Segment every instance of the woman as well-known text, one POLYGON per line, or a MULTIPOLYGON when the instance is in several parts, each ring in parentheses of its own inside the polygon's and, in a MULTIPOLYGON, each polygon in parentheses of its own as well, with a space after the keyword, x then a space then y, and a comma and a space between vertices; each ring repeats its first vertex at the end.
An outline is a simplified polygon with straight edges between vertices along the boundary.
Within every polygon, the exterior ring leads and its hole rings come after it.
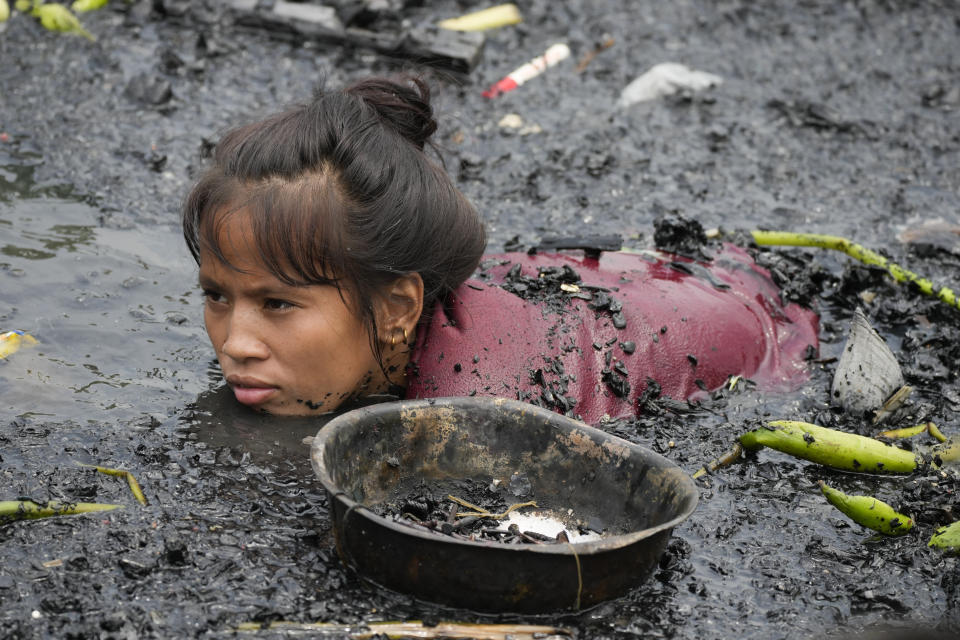
POLYGON ((679 400, 718 387, 731 375, 743 375, 769 388, 788 386, 803 378, 803 357, 817 345, 817 319, 810 311, 780 304, 774 284, 746 255, 735 248, 724 248, 709 265, 664 255, 605 254, 601 259, 577 255, 498 255, 470 282, 482 258, 486 238, 478 214, 424 149, 436 128, 427 85, 420 80, 372 78, 338 91, 317 93, 311 102, 228 132, 216 147, 213 163, 190 192, 183 209, 184 235, 199 268, 207 330, 224 374, 238 401, 256 410, 281 415, 328 412, 365 396, 392 393, 415 398, 473 394, 521 398, 595 422, 605 416, 628 416, 638 411, 637 400, 658 392, 679 400))

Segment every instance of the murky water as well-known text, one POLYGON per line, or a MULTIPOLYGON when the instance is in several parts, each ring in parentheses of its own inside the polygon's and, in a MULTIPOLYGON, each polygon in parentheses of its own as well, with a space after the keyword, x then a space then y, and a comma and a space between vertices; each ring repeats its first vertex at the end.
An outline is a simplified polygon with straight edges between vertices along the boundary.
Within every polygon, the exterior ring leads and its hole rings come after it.
MULTIPOLYGON (((177 205, 200 163, 200 152, 222 127, 306 96, 321 74, 334 85, 363 74, 399 68, 385 57, 342 48, 297 47, 236 29, 201 12, 163 20, 142 1, 88 17, 99 44, 53 36, 15 16, 0 40, 0 194, 0 330, 27 329, 41 341, 0 362, 0 500, 20 496, 124 503, 122 512, 0 525, 0 635, 15 637, 182 637, 222 635, 239 622, 278 620, 479 619, 472 612, 435 607, 368 585, 341 566, 330 539, 325 497, 313 478, 301 438, 316 432, 324 420, 270 420, 251 414, 225 394, 202 328, 194 269, 177 230, 177 205), (138 103, 124 93, 130 78, 143 71, 170 83, 175 98, 161 106, 138 103), (122 481, 78 467, 76 461, 128 468, 138 476, 151 504, 139 507, 122 481)), ((660 3, 530 1, 522 4, 525 24, 491 33, 481 64, 468 78, 435 77, 447 168, 488 220, 493 251, 515 237, 524 247, 551 233, 621 233, 634 247, 650 244, 653 219, 667 209, 729 229, 764 227, 847 235, 957 289, 960 284, 960 140, 957 133, 960 15, 952 2, 660 3), (705 94, 681 95, 618 113, 612 108, 620 89, 650 65, 670 59, 720 74, 725 84, 705 94), (557 40, 568 41, 578 59, 607 33, 617 43, 579 75, 563 65, 494 102, 478 93, 557 40), (509 112, 542 130, 526 136, 497 126, 509 112), (899 233, 938 223, 922 247, 900 243, 899 233)), ((764 451, 705 481, 697 513, 678 530, 653 579, 630 596, 586 613, 547 617, 590 638, 805 638, 845 635, 885 622, 921 626, 960 624, 960 568, 925 544, 934 526, 960 518, 960 488, 956 480, 854 478, 764 451), (876 541, 825 504, 815 486, 823 478, 850 492, 870 493, 915 512, 917 533, 876 541)), ((839 256, 788 249, 796 284, 816 283, 809 294, 822 313, 822 351, 808 385, 794 394, 765 398, 749 392, 714 402, 689 416, 659 415, 604 428, 665 454, 691 473, 758 420, 785 416, 865 431, 828 408, 827 390, 852 307, 862 303, 917 388, 911 418, 935 420, 948 434, 960 432, 956 363, 960 358, 958 314, 839 256)), ((475 4, 450 1, 412 10, 418 19, 458 14, 475 4)))
POLYGON ((0 228, 4 229, 0 256, 3 328, 25 330, 40 341, 0 364, 0 402, 5 415, 55 420, 94 421, 128 421, 139 416, 165 417, 179 410, 209 384, 206 369, 210 356, 199 322, 194 266, 183 245, 179 229, 162 227, 114 229, 100 227, 98 211, 88 205, 63 199, 37 197, 0 203, 0 228))

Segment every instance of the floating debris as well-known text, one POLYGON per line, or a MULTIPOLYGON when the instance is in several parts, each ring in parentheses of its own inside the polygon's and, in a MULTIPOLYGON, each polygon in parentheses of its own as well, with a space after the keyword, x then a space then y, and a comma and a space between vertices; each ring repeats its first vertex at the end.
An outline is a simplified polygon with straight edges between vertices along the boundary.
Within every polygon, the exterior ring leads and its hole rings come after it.
POLYGON ((22 331, 14 330, 0 334, 0 359, 4 359, 15 353, 20 349, 22 345, 34 345, 39 342, 32 336, 22 331))
POLYGON ((844 117, 834 109, 827 105, 802 99, 790 100, 773 99, 767 102, 767 107, 776 111, 794 127, 807 127, 819 130, 831 130, 841 133, 862 134, 868 137, 873 136, 874 123, 849 119, 844 117))
POLYGON ((98 472, 107 475, 125 478, 134 496, 140 504, 144 505, 148 504, 139 484, 131 472, 124 470, 110 468, 82 463, 77 463, 81 466, 95 469, 98 472))
POLYGON ((940 218, 935 220, 924 220, 919 224, 906 228, 898 234, 898 238, 902 243, 917 245, 927 245, 950 251, 956 251, 960 245, 960 225, 955 225, 940 218))
POLYGON ((66 33, 75 33, 93 42, 97 39, 84 28, 77 17, 66 7, 57 3, 35 5, 31 11, 31 15, 39 19, 42 26, 48 30, 66 33))
POLYGON ((540 625, 510 624, 487 624, 444 622, 429 625, 419 621, 395 622, 374 622, 355 624, 346 624, 325 622, 317 623, 305 623, 281 621, 275 621, 268 623, 253 622, 238 625, 234 632, 280 631, 293 636, 308 634, 312 637, 324 637, 349 638, 353 640, 371 640, 375 638, 467 639, 478 640, 558 640, 577 637, 570 629, 540 625))
POLYGON ((671 95, 681 90, 698 91, 722 84, 722 77, 706 72, 693 70, 680 63, 662 63, 656 65, 626 86, 622 92, 617 105, 623 109, 637 103, 656 99, 665 96, 671 95))
POLYGON ((938 548, 944 551, 955 553, 960 553, 960 520, 949 525, 943 526, 937 529, 929 541, 928 546, 938 548))
POLYGON ((869 496, 852 496, 830 487, 821 480, 819 484, 822 492, 829 502, 856 523, 886 535, 902 535, 910 531, 913 527, 913 519, 897 512, 888 504, 869 496))
POLYGON ((905 403, 913 391, 912 387, 908 385, 903 385, 886 400, 881 408, 876 411, 871 424, 876 425, 882 423, 888 418, 894 415, 905 403))
POLYGON ((71 4, 71 9, 75 12, 82 13, 97 10, 103 8, 108 4, 109 0, 76 0, 71 4))
POLYGON ((104 511, 123 508, 123 505, 113 504, 75 502, 63 502, 51 501, 40 503, 27 499, 26 500, 0 501, 0 523, 11 520, 32 519, 104 511))
POLYGON ((713 473, 722 468, 731 465, 740 458, 743 452, 743 446, 737 441, 732 448, 714 460, 706 464, 692 475, 695 480, 709 473, 713 473))
POLYGON ((344 24, 333 7, 309 3, 291 2, 284 0, 222 0, 232 11, 236 25, 265 32, 278 38, 301 42, 308 40, 365 47, 392 57, 402 57, 419 61, 429 60, 431 64, 466 74, 472 71, 480 59, 485 40, 483 32, 454 31, 431 24, 422 24, 399 29, 375 31, 344 24))
POLYGON ((520 115, 514 113, 510 113, 503 116, 498 123, 499 128, 514 129, 518 129, 523 126, 523 121, 520 115))
POLYGON ((876 437, 880 437, 892 439, 900 439, 913 437, 920 434, 929 432, 929 425, 933 425, 932 421, 915 426, 889 430, 878 433, 876 437))
POLYGON ((870 325, 862 310, 858 306, 852 319, 849 335, 835 372, 831 392, 832 400, 848 412, 857 416, 880 409, 888 398, 904 385, 904 378, 898 362, 886 343, 870 325))
POLYGON ((956 468, 960 462, 960 438, 953 436, 952 437, 937 445, 929 449, 928 453, 932 458, 932 462, 937 468, 952 467, 956 468))
POLYGON ((929 434, 942 443, 947 441, 946 437, 934 423, 928 421, 927 426, 929 434))
POLYGON ((440 28, 458 31, 482 31, 520 23, 524 19, 516 5, 509 3, 492 7, 455 18, 444 20, 437 24, 440 28))
POLYGON ((584 542, 602 539, 602 533, 593 531, 587 528, 572 527, 551 511, 540 510, 542 511, 512 512, 500 524, 499 529, 508 532, 519 530, 528 535, 537 534, 545 537, 548 541, 567 542, 584 542))
POLYGON ((553 45, 542 55, 521 66, 493 85, 481 94, 485 97, 493 98, 513 90, 530 80, 540 75, 547 69, 570 57, 570 49, 564 42, 553 45))
POLYGON ((592 49, 582 56, 575 68, 576 73, 582 73, 598 54, 611 47, 615 44, 615 39, 608 34, 605 34, 603 40, 592 49))
POLYGON ((915 454, 872 438, 839 431, 799 421, 771 421, 757 429, 747 432, 740 437, 740 443, 750 451, 765 446, 822 465, 841 470, 871 473, 910 473, 918 467, 918 461, 915 454))
POLYGON ((754 242, 762 246, 794 246, 823 248, 842 252, 864 264, 882 268, 897 282, 914 284, 924 294, 935 297, 951 307, 960 308, 960 304, 955 293, 948 287, 937 287, 932 281, 897 264, 890 261, 878 253, 840 236, 777 231, 754 230, 749 232, 754 242))
POLYGON ((503 116, 498 123, 499 128, 507 132, 511 132, 516 131, 518 135, 525 136, 542 132, 542 128, 538 124, 534 123, 526 124, 520 115, 514 113, 510 113, 503 116))
POLYGON ((507 544, 552 544, 585 541, 599 539, 602 532, 577 519, 572 510, 565 511, 539 507, 536 500, 529 499, 531 487, 526 474, 518 472, 513 474, 508 482, 480 482, 467 479, 431 485, 420 484, 409 491, 373 508, 376 513, 408 526, 466 540, 497 542, 507 544), (468 496, 470 500, 449 493, 443 496, 442 488, 454 488, 468 496), (527 498, 522 502, 513 502, 516 497, 527 498))

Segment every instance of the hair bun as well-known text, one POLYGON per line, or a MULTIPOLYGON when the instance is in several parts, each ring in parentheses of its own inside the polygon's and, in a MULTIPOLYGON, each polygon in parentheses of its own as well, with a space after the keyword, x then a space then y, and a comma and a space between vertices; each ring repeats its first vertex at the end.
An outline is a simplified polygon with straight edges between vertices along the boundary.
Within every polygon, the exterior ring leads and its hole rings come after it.
POLYGON ((427 83, 418 77, 404 76, 398 80, 383 78, 372 78, 359 81, 346 89, 345 93, 358 97, 377 111, 381 118, 405 138, 422 150, 437 128, 430 102, 430 91, 427 83))

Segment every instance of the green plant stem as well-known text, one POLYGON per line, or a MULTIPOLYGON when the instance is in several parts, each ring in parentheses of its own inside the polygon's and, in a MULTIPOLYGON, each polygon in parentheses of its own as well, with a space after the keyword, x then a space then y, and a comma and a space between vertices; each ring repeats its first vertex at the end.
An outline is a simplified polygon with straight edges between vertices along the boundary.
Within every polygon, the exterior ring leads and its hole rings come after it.
POLYGON ((82 466, 95 469, 97 472, 116 477, 121 477, 125 478, 135 498, 143 505, 148 504, 139 484, 131 472, 124 470, 110 468, 82 463, 77 463, 82 466))
POLYGON ((50 501, 44 504, 38 503, 31 500, 15 500, 13 501, 0 501, 0 521, 7 520, 33 519, 64 515, 70 515, 111 510, 124 507, 123 505, 94 503, 62 503, 54 501, 50 501))
POLYGON ((936 297, 950 306, 960 309, 960 304, 954 292, 945 286, 937 288, 931 281, 890 261, 878 253, 840 236, 779 231, 750 230, 755 243, 764 246, 793 246, 822 248, 839 251, 865 264, 882 268, 897 282, 909 282, 915 284, 924 294, 936 297))

